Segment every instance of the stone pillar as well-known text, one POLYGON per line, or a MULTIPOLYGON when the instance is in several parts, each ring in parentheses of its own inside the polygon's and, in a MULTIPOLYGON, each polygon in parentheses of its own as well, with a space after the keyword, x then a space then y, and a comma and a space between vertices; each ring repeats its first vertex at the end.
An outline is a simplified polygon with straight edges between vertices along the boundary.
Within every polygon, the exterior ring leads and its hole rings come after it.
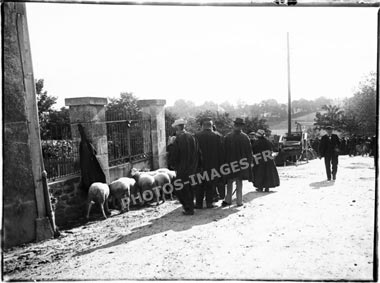
POLYGON ((151 133, 144 134, 144 137, 150 134, 151 136, 153 157, 152 166, 154 170, 160 168, 167 167, 166 156, 166 145, 165 122, 165 111, 164 106, 167 102, 164 100, 155 99, 153 100, 139 100, 138 105, 143 113, 143 117, 146 118, 150 117, 151 121, 151 133))
POLYGON ((106 129, 105 106, 107 103, 107 98, 93 97, 79 97, 77 98, 69 98, 65 99, 65 105, 69 107, 69 111, 71 126, 72 139, 75 141, 80 141, 81 137, 78 128, 78 124, 82 124, 85 129, 88 138, 97 151, 97 158, 105 174, 107 183, 110 183, 109 167, 108 160, 107 127, 106 129))
POLYGON ((3 151, 3 188, 4 246, 8 247, 36 240, 43 240, 53 236, 53 232, 48 219, 47 207, 42 180, 43 165, 35 88, 27 22, 25 3, 3 3, 4 27, 3 26, 4 73, 3 116, 4 137, 3 151))

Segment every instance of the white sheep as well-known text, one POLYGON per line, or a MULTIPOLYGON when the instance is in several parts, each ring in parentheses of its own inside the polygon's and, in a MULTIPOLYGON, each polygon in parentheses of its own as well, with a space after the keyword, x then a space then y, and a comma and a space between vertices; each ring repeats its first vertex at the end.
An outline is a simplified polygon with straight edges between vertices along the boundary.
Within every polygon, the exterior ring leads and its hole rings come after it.
POLYGON ((136 183, 135 179, 126 177, 122 177, 112 182, 109 187, 110 189, 110 195, 112 198, 112 202, 114 209, 116 206, 116 201, 118 202, 121 208, 122 211, 122 207, 121 202, 123 198, 127 198, 128 200, 127 204, 126 211, 129 211, 129 200, 131 192, 133 192, 133 189, 136 183))
POLYGON ((105 183, 95 182, 90 187, 88 193, 88 206, 86 218, 89 219, 89 216, 91 208, 93 203, 97 203, 100 205, 103 216, 106 220, 107 217, 104 210, 104 205, 105 205, 107 213, 109 213, 108 202, 107 200, 109 196, 110 192, 109 186, 105 183))
MULTIPOLYGON (((159 199, 159 195, 156 190, 152 190, 155 186, 155 181, 153 175, 148 172, 139 172, 137 169, 133 168, 132 169, 131 173, 132 177, 136 180, 136 186, 142 197, 144 197, 144 192, 147 191, 151 191, 156 195, 157 203, 158 205, 159 199)), ((146 201, 143 199, 141 204, 143 205, 146 201)))

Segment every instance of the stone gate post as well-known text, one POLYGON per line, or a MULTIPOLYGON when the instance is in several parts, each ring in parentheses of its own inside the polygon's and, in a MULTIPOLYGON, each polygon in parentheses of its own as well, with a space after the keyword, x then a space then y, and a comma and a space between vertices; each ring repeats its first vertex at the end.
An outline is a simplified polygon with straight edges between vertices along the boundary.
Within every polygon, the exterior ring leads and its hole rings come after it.
POLYGON ((78 124, 82 124, 85 129, 88 138, 95 148, 97 152, 96 156, 105 174, 107 183, 110 183, 110 179, 108 159, 108 154, 107 133, 105 113, 105 105, 107 105, 107 98, 95 97, 79 97, 77 98, 69 98, 65 99, 65 105, 69 107, 69 111, 71 126, 72 139, 75 141, 80 141, 81 137, 78 128, 78 124))
POLYGON ((25 4, 9 2, 3 4, 4 19, 3 34, 3 62, 4 66, 3 79, 3 143, 3 216, 4 222, 3 226, 4 232, 3 239, 5 248, 36 240, 37 241, 53 237, 53 232, 48 217, 47 206, 49 206, 49 200, 45 198, 45 193, 42 176, 44 166, 42 155, 36 95, 30 46, 25 4))
POLYGON ((167 167, 166 156, 166 145, 165 122, 165 112, 164 105, 166 104, 166 100, 156 99, 151 100, 139 100, 138 105, 143 113, 143 117, 150 117, 151 121, 151 133, 145 133, 144 137, 150 134, 152 143, 152 151, 153 157, 152 166, 154 170, 160 168, 167 167))

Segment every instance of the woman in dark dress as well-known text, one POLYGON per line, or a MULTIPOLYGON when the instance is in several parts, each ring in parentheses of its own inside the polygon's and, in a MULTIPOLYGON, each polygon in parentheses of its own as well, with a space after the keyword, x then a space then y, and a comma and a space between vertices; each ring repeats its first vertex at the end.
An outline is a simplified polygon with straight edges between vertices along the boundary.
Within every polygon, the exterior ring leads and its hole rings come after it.
POLYGON ((279 186, 280 182, 278 172, 272 156, 273 147, 272 143, 265 138, 265 131, 261 129, 256 132, 257 139, 252 143, 253 159, 253 173, 254 185, 257 189, 257 191, 262 192, 264 188, 266 192, 269 192, 269 189, 279 186))

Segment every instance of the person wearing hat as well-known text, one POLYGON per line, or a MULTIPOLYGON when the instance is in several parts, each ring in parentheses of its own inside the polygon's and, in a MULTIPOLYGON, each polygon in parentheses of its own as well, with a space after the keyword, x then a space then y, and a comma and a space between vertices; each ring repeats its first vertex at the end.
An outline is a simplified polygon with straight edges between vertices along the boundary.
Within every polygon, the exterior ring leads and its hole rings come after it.
POLYGON ((176 135, 174 140, 174 138, 169 141, 169 154, 171 157, 171 164, 176 172, 176 178, 180 180, 183 187, 175 192, 184 209, 183 214, 188 215, 194 215, 194 197, 193 190, 190 184, 190 176, 196 174, 198 169, 201 157, 198 141, 194 136, 185 130, 186 121, 183 119, 177 119, 171 126, 176 129, 176 135))
POLYGON ((222 206, 226 206, 231 205, 232 201, 232 192, 233 182, 236 182, 236 191, 237 197, 236 202, 238 207, 242 205, 242 181, 245 180, 253 181, 251 162, 252 164, 252 153, 251 146, 249 138, 242 130, 244 124, 244 120, 240 118, 236 118, 234 122, 234 126, 233 131, 226 135, 225 140, 225 163, 229 165, 231 169, 227 175, 227 193, 225 198, 223 202, 222 201, 222 206))
POLYGON ((218 178, 211 179, 212 173, 212 169, 219 170, 224 161, 223 147, 222 138, 218 134, 213 131, 213 122, 211 118, 206 118, 201 122, 202 130, 196 134, 200 149, 202 153, 202 167, 203 171, 201 173, 209 177, 209 179, 203 180, 201 184, 199 184, 196 190, 196 209, 203 209, 203 203, 205 197, 206 199, 206 208, 212 208, 216 206, 213 204, 216 190, 216 185, 218 181, 218 178))
POLYGON ((322 137, 320 142, 319 149, 320 158, 324 157, 326 172, 328 182, 331 180, 331 174, 334 181, 336 180, 337 168, 340 143, 339 137, 335 134, 332 133, 334 129, 330 126, 327 126, 326 129, 327 134, 322 137))
POLYGON ((259 129, 255 134, 257 138, 252 144, 252 149, 254 157, 253 172, 253 183, 259 192, 265 191, 269 193, 269 189, 279 186, 280 182, 278 172, 275 164, 273 158, 271 158, 273 150, 273 146, 271 142, 265 138, 265 132, 263 129, 259 129))

